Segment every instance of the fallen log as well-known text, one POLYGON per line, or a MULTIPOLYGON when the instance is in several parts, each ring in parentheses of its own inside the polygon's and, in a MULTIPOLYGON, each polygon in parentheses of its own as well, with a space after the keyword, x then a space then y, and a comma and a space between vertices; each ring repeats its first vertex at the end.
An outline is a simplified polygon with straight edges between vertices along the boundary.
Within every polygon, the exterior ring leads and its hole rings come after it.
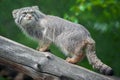
POLYGON ((49 77, 49 80, 113 80, 113 79, 108 77, 91 71, 84 68, 80 66, 75 65, 68 63, 64 60, 48 52, 40 52, 30 48, 18 43, 8 39, 1 36, 0 37, 0 64, 3 64, 11 67, 18 71, 28 75, 32 77, 33 79, 38 80, 45 80, 42 78, 49 77))

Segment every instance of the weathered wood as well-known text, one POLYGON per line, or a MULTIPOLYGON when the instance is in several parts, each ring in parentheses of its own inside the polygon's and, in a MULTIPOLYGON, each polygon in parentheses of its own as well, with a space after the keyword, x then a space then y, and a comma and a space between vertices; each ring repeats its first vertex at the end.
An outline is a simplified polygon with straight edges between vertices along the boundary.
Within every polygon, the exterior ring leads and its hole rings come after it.
POLYGON ((110 78, 105 76, 91 71, 79 66, 68 63, 60 58, 55 56, 48 52, 39 52, 28 47, 27 47, 15 42, 1 36, 0 37, 0 63, 13 67, 17 70, 31 76, 32 77, 37 80, 41 80, 42 76, 43 75, 47 75, 51 76, 57 80, 114 80, 110 78), (63 78, 65 79, 60 79, 63 78))

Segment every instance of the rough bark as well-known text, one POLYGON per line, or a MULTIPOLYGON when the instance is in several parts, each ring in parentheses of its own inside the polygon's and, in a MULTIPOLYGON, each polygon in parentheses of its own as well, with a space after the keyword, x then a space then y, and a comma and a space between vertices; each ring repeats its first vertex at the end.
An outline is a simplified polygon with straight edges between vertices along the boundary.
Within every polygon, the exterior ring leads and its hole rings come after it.
POLYGON ((91 71, 79 66, 68 63, 64 60, 60 58, 55 56, 52 54, 48 52, 39 52, 30 48, 13 41, 8 39, 1 36, 0 37, 0 63, 11 67, 18 71, 19 71, 28 75, 37 80, 114 80, 108 77, 91 71), (50 79, 47 79, 48 78, 50 79))

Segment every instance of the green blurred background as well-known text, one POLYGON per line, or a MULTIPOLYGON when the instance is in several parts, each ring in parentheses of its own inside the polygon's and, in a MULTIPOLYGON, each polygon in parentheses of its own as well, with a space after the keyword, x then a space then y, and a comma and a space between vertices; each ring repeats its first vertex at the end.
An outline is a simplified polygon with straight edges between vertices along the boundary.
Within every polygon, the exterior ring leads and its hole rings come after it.
MULTIPOLYGON (((35 5, 39 6, 40 10, 46 14, 58 16, 71 21, 77 23, 84 25, 90 32, 93 38, 96 42, 96 53, 99 58, 105 63, 113 68, 114 71, 116 76, 120 76, 120 33, 120 1, 118 0, 0 0, 0 35, 1 35, 8 38, 35 49, 37 46, 37 42, 34 41, 26 37, 20 30, 16 25, 12 16, 12 10, 15 9, 27 6, 33 6, 35 5)), ((53 53, 60 57, 65 58, 64 55, 61 54, 60 50, 53 45, 52 44, 50 48, 52 52, 53 53)), ((89 69, 93 70, 91 64, 90 66, 86 58, 80 63, 78 63, 78 65, 83 66, 89 69)))

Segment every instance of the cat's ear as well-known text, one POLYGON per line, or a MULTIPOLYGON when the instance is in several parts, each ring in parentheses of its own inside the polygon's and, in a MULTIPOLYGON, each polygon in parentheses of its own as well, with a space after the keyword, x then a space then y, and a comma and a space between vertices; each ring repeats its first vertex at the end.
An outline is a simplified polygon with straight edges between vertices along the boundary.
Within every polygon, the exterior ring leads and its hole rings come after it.
POLYGON ((33 9, 39 10, 39 7, 37 6, 32 6, 33 9))
POLYGON ((16 9, 12 11, 13 18, 16 18, 16 14, 19 10, 20 9, 16 9))

